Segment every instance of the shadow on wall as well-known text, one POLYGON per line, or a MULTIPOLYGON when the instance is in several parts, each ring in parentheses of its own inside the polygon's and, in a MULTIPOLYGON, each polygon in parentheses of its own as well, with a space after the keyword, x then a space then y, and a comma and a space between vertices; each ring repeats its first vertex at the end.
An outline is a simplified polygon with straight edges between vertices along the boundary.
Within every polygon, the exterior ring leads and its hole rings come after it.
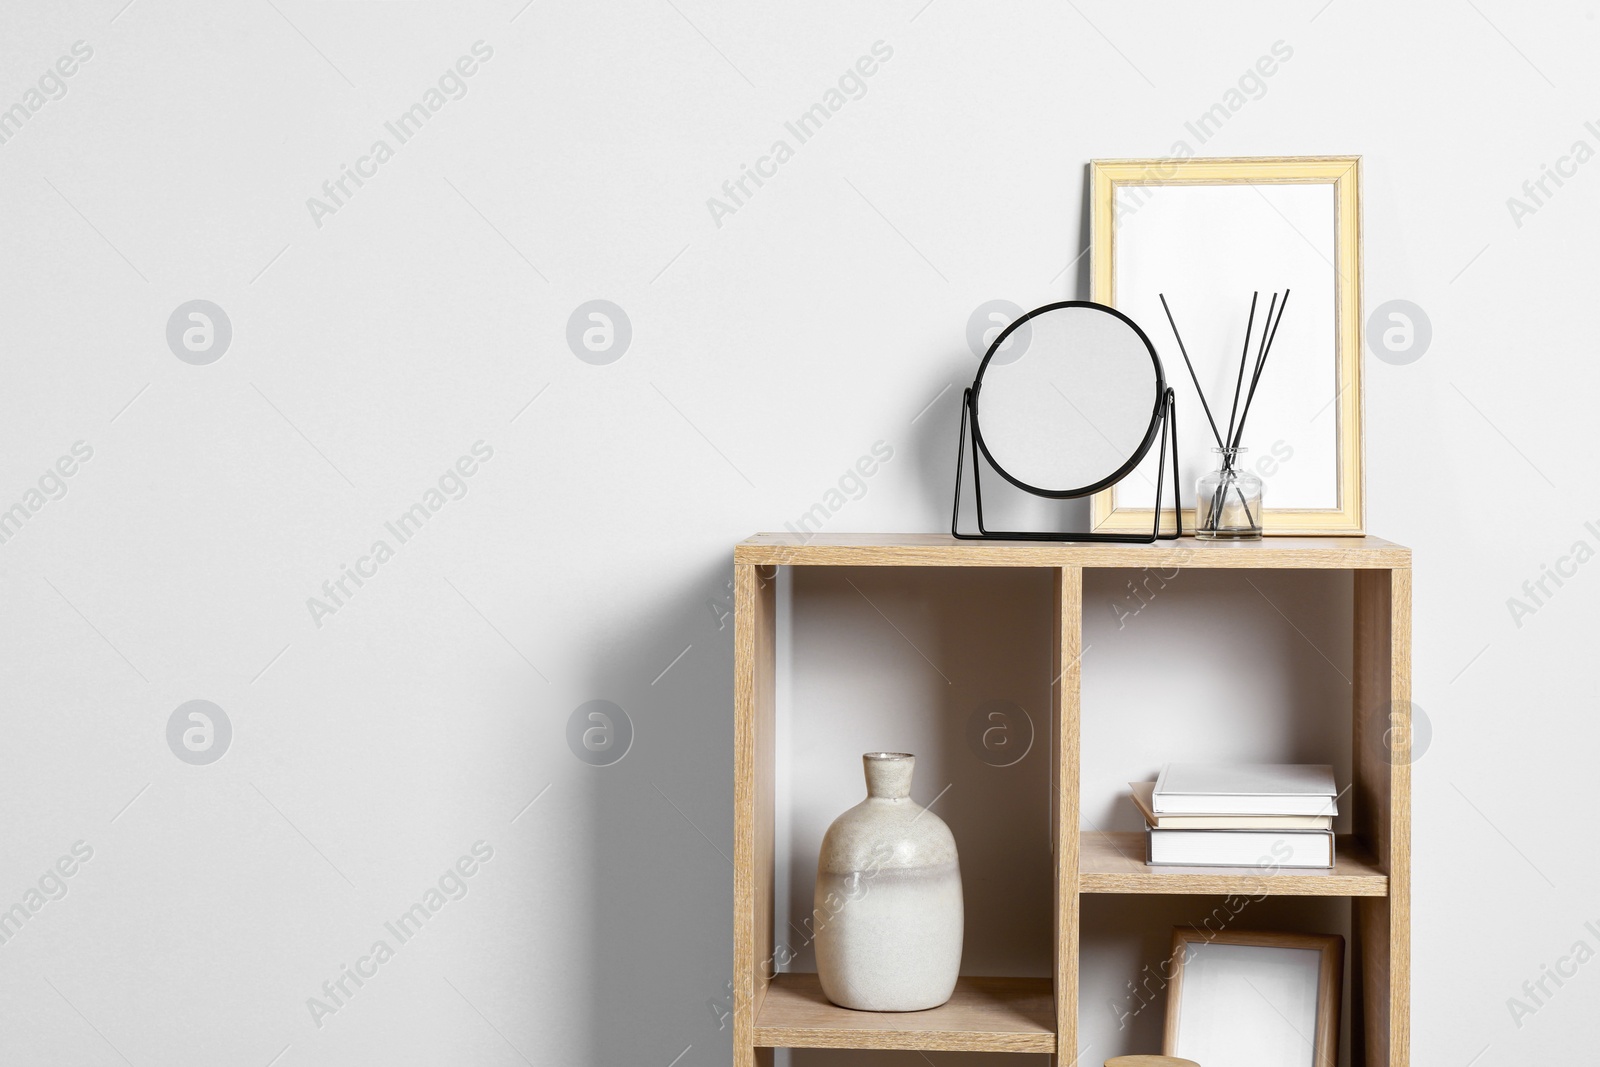
MULTIPOLYGON (((657 612, 636 617, 611 646, 596 650, 596 664, 624 666, 590 675, 589 691, 622 707, 632 724, 631 747, 618 762, 585 768, 590 802, 589 901, 574 903, 573 914, 590 916, 589 1017, 580 1024, 589 1045, 583 1064, 668 1064, 686 1051, 677 1067, 727 1063, 731 1056, 731 1017, 722 1013, 732 961, 733 716, 733 630, 730 553, 718 551, 717 558, 682 576, 656 599, 657 612)), ((561 907, 561 902, 535 902, 534 907, 561 907)), ((550 856, 550 864, 570 862, 568 857, 550 856)), ((591 743, 604 744, 604 734, 594 734, 591 743)))
MULTIPOLYGON (((970 386, 979 361, 968 359, 954 373, 955 383, 944 399, 914 425, 908 464, 914 464, 918 485, 937 516, 939 532, 947 532, 955 486, 962 392, 970 386)), ((980 455, 985 527, 992 530, 1088 531, 1091 521, 1089 500, 1053 500, 1030 495, 1005 481, 980 455)), ((977 533, 970 426, 968 440, 962 455, 962 494, 960 528, 964 533, 977 533)))
MULTIPOLYGON (((809 907, 817 848, 828 821, 862 797, 860 752, 907 744, 920 754, 917 798, 926 804, 946 783, 952 787, 935 808, 962 843, 967 885, 967 973, 1046 974, 1050 958, 1048 812, 1048 646, 1013 640, 1014 632, 1048 635, 1049 589, 1042 572, 1002 572, 976 577, 953 572, 935 584, 929 603, 892 571, 856 573, 854 589, 839 571, 795 582, 813 620, 836 612, 846 625, 801 630, 802 653, 849 665, 868 648, 869 677, 820 672, 797 703, 794 735, 799 765, 829 767, 825 774, 796 777, 791 859, 786 872, 793 919, 803 919, 809 907), (1038 731, 1029 757, 1011 768, 986 764, 967 748, 967 721, 980 703, 1002 697, 1027 706, 1038 731), (895 685, 896 678, 928 667, 871 605, 866 597, 885 598, 901 627, 950 673, 930 688, 895 685), (906 726, 895 743, 834 729, 842 720, 894 722, 898 715, 906 726), (1019 835, 1034 846, 1019 852, 1005 844, 1019 835), (893 673, 873 672, 872 663, 893 664, 893 673), (875 715, 856 714, 867 703, 875 715)), ((623 709, 633 736, 622 759, 586 768, 594 838, 588 851, 589 899, 573 909, 591 916, 587 1063, 720 1064, 731 1057, 733 668, 731 562, 721 548, 716 557, 659 594, 654 613, 638 616, 594 662, 638 666, 627 674, 611 669, 590 676, 589 692, 623 709)), ((932 362, 916 394, 935 400, 890 442, 898 463, 910 466, 941 531, 949 515, 962 390, 969 386, 980 360, 958 348, 932 362)), ((1021 493, 988 470, 985 485, 990 525, 1072 529, 1088 523, 1087 502, 1042 501, 1021 493)), ((793 1053, 794 1067, 926 1064, 919 1053, 793 1053)), ((1049 1057, 940 1054, 941 1066, 1045 1063, 1049 1057)), ((590 740, 605 744, 604 722, 585 719, 578 730, 601 729, 590 740)), ((1087 272, 1079 268, 1077 298, 1087 299, 1087 272)), ((830 532, 855 528, 847 517, 828 523, 830 532)), ((794 969, 815 969, 809 950, 794 969)), ((1087 240, 1087 198, 1079 242, 1087 240)))
MULTIPOLYGON (((589 915, 588 1017, 578 1027, 585 1035, 585 1063, 671 1063, 681 1055, 678 1067, 725 1062, 731 1055, 733 670, 732 566, 726 548, 665 589, 608 646, 596 649, 586 695, 620 707, 622 716, 600 704, 590 709, 608 718, 561 718, 576 760, 586 737, 601 750, 626 730, 632 733, 623 757, 591 752, 585 775, 593 839, 587 852, 587 900, 571 902, 574 915, 589 915)), ((1017 664, 1005 637, 1014 612, 1036 613, 1048 604, 1047 588, 1035 571, 990 575, 986 588, 964 588, 958 575, 935 597, 944 605, 896 622, 938 658, 979 670, 953 674, 957 688, 903 708, 918 724, 924 786, 950 767, 955 784, 940 813, 969 847, 975 878, 992 881, 992 891, 974 889, 967 922, 976 943, 1004 944, 1006 957, 990 963, 992 973, 1042 973, 1049 962, 1047 884, 1039 875, 1048 859, 1041 783, 1048 738, 1036 741, 1034 778, 1017 825, 1031 827, 1038 844, 1021 898, 1009 881, 1015 870, 986 860, 983 818, 964 795, 1016 781, 1017 771, 984 766, 963 748, 964 715, 999 691, 999 664, 1017 664), (973 610, 989 624, 973 630, 973 610)), ((894 442, 897 462, 914 464, 930 495, 949 498, 957 405, 947 395, 912 426, 913 437, 894 442)), ((888 742, 861 740, 848 742, 837 765, 844 780, 816 808, 827 816, 797 835, 791 893, 809 903, 816 852, 828 821, 863 795, 859 754, 888 742)), ((872 634, 865 644, 892 642, 881 653, 890 663, 915 654, 873 608, 835 573, 818 594, 872 634)), ((836 710, 884 702, 876 690, 894 674, 873 679, 842 677, 836 710)), ((896 575, 884 570, 856 576, 867 596, 904 600, 896 575)), ((1048 679, 1041 676, 1025 701, 1042 729, 1048 713, 1048 679)), ((824 1063, 845 1065, 848 1054, 817 1053, 824 1063)), ((1024 654, 1047 663, 1048 649, 1041 643, 1024 654)), ((836 662, 850 663, 852 650, 841 648, 836 662)), ((562 907, 560 901, 534 901, 535 908, 562 907)), ((949 1062, 986 1062, 952 1055, 949 1062)), ((924 802, 938 791, 918 789, 924 802)), ((1028 626, 1048 635, 1048 623, 1028 626)))
MULTIPOLYGON (((911 423, 903 461, 914 467, 916 482, 936 519, 935 530, 947 531, 956 478, 956 463, 963 391, 972 385, 983 354, 957 349, 936 359, 916 395, 930 397, 946 389, 939 399, 911 423)), ((981 472, 985 506, 985 525, 992 530, 1082 531, 1090 528, 1089 500, 1049 500, 1032 496, 1011 485, 985 464, 981 472)), ((1027 291, 1003 294, 1026 311, 1047 302, 1090 299, 1090 277, 1087 254, 1068 265, 1063 276, 1050 284, 1062 288, 1031 300, 1027 291)), ((1062 237, 1064 261, 1088 247, 1090 223, 1089 166, 1083 167, 1083 190, 1076 239, 1062 237)), ((962 458, 961 530, 976 533, 970 436, 962 458)), ((1010 323, 995 320, 988 334, 989 338, 1010 323)))

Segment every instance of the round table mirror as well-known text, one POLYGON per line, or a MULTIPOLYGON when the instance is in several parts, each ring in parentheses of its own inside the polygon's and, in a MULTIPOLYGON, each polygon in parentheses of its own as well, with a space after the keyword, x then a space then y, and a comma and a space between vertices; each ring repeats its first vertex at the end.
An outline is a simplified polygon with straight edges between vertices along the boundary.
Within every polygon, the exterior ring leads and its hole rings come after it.
POLYGON ((971 402, 974 437, 989 463, 1011 483, 1031 493, 1054 498, 1082 497, 1097 492, 1125 477, 1145 456, 1161 428, 1166 387, 1159 358, 1142 329, 1115 309, 1089 302, 1073 301, 1046 305, 1018 319, 997 336, 983 360, 974 383, 971 402))

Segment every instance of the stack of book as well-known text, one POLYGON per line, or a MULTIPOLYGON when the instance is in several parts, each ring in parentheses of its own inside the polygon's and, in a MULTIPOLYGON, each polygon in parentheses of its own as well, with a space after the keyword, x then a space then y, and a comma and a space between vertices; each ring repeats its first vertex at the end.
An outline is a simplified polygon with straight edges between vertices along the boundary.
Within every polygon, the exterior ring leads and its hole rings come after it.
POLYGON ((1132 799, 1144 817, 1148 832, 1147 863, 1153 865, 1253 867, 1265 870, 1280 868, 1331 868, 1334 863, 1333 819, 1337 797, 1330 765, 1252 764, 1165 764, 1156 782, 1131 783, 1132 799))

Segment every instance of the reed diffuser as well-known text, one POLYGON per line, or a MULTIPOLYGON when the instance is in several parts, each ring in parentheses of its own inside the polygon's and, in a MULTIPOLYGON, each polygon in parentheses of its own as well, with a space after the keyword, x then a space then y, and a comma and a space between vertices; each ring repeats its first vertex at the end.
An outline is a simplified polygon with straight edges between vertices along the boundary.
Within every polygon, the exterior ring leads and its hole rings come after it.
POLYGON ((1253 293, 1226 434, 1220 431, 1163 293, 1160 298, 1216 442, 1217 469, 1199 478, 1196 485, 1195 526, 1198 540, 1254 540, 1262 538, 1262 479, 1240 465, 1243 433, 1258 385, 1289 298, 1287 289, 1280 304, 1276 293, 1272 294, 1257 344, 1257 352, 1246 390, 1245 380, 1260 292, 1253 293))

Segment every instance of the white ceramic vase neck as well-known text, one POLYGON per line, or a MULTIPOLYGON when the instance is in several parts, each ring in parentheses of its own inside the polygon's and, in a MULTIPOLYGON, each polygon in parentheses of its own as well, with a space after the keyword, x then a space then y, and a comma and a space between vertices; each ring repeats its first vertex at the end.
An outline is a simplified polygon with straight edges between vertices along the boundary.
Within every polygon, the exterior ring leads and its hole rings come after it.
POLYGON ((908 799, 915 765, 915 758, 913 754, 880 752, 864 754, 863 759, 868 794, 870 798, 891 800, 908 799))

